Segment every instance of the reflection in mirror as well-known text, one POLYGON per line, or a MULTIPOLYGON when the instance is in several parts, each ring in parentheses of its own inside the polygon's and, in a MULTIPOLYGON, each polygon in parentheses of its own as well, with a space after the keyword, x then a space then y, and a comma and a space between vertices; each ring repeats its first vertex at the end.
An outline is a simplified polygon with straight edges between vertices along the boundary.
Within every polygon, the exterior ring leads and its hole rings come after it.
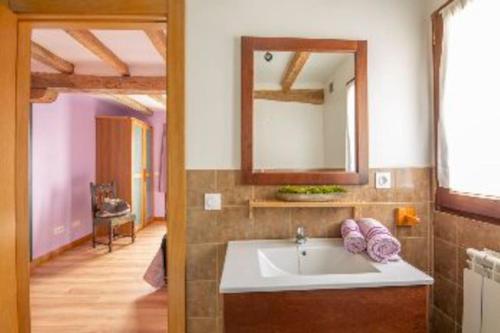
POLYGON ((253 128, 254 148, 254 169, 269 172, 276 170, 325 170, 356 172, 355 79, 355 53, 324 53, 269 51, 254 51, 254 124, 253 128))

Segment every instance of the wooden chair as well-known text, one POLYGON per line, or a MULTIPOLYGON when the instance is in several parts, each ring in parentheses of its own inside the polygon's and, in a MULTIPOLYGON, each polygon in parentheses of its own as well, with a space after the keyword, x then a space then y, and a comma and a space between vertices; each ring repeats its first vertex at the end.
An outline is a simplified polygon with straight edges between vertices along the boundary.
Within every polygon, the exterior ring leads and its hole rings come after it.
POLYGON ((114 182, 111 183, 99 184, 90 183, 91 196, 92 200, 93 233, 93 248, 96 248, 96 244, 108 245, 109 249, 109 252, 112 252, 112 246, 113 240, 119 237, 131 237, 133 244, 135 241, 135 215, 130 213, 122 216, 114 217, 99 217, 100 208, 105 198, 116 198, 116 186, 114 182), (98 242, 96 238, 96 228, 103 225, 106 226, 108 231, 108 243, 98 242), (119 234, 117 230, 119 226, 130 224, 130 234, 119 234))

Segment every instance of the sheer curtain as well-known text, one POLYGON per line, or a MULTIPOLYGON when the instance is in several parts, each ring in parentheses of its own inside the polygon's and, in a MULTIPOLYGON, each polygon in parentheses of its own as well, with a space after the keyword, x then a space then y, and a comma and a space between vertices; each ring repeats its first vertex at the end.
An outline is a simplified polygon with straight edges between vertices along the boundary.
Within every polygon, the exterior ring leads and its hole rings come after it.
POLYGON ((348 83, 346 88, 347 92, 347 99, 346 132, 346 172, 356 172, 356 147, 355 124, 355 116, 356 112, 355 107, 355 80, 353 80, 349 83, 348 83))
POLYGON ((440 186, 458 192, 488 196, 500 197, 500 87, 498 83, 500 79, 500 0, 458 0, 442 12, 444 25, 443 42, 443 51, 440 76, 441 80, 440 121, 438 125, 438 178, 440 186))

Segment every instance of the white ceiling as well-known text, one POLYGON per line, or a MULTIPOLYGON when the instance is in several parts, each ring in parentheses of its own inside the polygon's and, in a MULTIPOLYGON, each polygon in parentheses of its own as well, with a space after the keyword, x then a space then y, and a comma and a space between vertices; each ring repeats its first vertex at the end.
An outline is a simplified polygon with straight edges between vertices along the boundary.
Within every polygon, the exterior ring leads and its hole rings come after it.
MULTIPOLYGON (((312 89, 316 88, 321 89, 326 85, 336 71, 337 67, 350 57, 354 57, 354 54, 338 53, 312 53, 301 71, 292 88, 301 89, 312 89)), ((295 52, 271 52, 273 56, 272 61, 268 62, 264 59, 265 51, 258 51, 254 53, 255 79, 255 89, 277 89, 281 88, 280 83, 288 65, 295 52)))
MULTIPOLYGON (((150 40, 144 32, 140 30, 90 30, 93 34, 125 63, 129 66, 131 76, 164 76, 166 72, 166 65, 164 60, 154 47, 150 40)), ((35 29, 32 34, 32 40, 49 50, 53 53, 75 65, 75 74, 107 76, 115 76, 119 74, 109 65, 105 63, 62 30, 56 29, 35 29)), ((165 107, 161 104, 150 97, 144 96, 130 95, 133 98, 155 111, 165 111, 165 107)), ((31 72, 59 73, 57 71, 37 61, 32 59, 31 64, 31 72)))
MULTIPOLYGON (((91 32, 124 62, 129 66, 131 76, 161 76, 165 75, 166 69, 166 64, 144 32, 139 30, 91 30, 91 32)), ((55 54, 75 65, 75 74, 82 74, 106 76, 118 75, 110 66, 105 64, 97 57, 62 30, 54 29, 37 29, 33 31, 32 40, 41 45, 55 54)), ((57 72, 34 60, 32 63, 32 71, 57 72)))

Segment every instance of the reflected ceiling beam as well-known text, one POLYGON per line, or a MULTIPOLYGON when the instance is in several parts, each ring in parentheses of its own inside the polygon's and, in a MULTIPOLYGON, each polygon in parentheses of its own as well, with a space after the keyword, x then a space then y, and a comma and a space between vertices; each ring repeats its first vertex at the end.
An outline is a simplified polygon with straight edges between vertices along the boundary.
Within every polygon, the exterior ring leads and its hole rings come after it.
POLYGON ((144 31, 159 54, 163 57, 164 61, 166 61, 167 54, 166 53, 167 46, 166 43, 166 37, 167 39, 165 32, 162 30, 146 30, 144 31))
POLYGON ((120 75, 125 76, 129 76, 130 74, 129 68, 127 64, 123 62, 120 58, 97 38, 93 33, 88 30, 65 30, 70 36, 104 62, 114 68, 120 75))
POLYGON ((74 71, 74 65, 71 63, 53 53, 39 44, 35 42, 31 42, 32 58, 62 73, 68 74, 72 74, 74 71))
POLYGON ((117 102, 134 110, 149 116, 153 115, 153 111, 147 107, 136 100, 128 96, 124 95, 116 95, 112 94, 108 96, 117 102))
POLYGON ((320 105, 324 104, 324 89, 295 89, 287 91, 277 90, 258 90, 254 91, 254 98, 257 99, 285 102, 293 102, 304 103, 309 104, 320 105))
POLYGON ((164 95, 148 95, 150 98, 161 104, 165 107, 166 107, 166 96, 164 95))
POLYGON ((117 76, 113 77, 105 76, 56 74, 42 73, 32 73, 31 78, 31 82, 32 88, 49 89, 61 92, 101 93, 121 94, 125 95, 130 94, 135 94, 160 95, 166 93, 166 77, 121 77, 117 76))
POLYGON ((31 89, 30 102, 33 103, 50 103, 54 102, 57 98, 58 97, 58 93, 56 91, 48 89, 31 89))
POLYGON ((310 52, 296 52, 293 57, 290 61, 281 81, 282 90, 286 92, 290 90, 308 59, 310 55, 310 52))

